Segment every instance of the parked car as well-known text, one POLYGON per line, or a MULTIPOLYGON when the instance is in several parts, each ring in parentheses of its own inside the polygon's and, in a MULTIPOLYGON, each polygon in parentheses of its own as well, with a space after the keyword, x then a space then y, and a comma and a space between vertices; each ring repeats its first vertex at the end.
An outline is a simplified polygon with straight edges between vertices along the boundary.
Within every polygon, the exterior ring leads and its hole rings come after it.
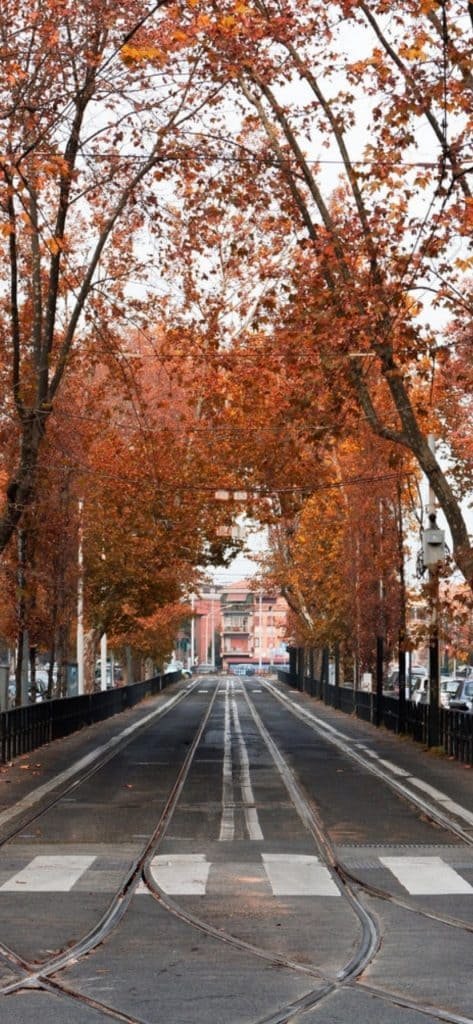
POLYGON ((455 695, 458 688, 458 679, 451 677, 441 677, 440 682, 440 707, 449 708, 451 700, 455 695))
MULTIPOLYGON (((406 699, 412 698, 413 693, 417 683, 423 678, 428 676, 427 669, 423 666, 413 666, 411 670, 409 677, 406 675, 405 693, 406 699)), ((383 691, 386 695, 399 696, 399 669, 393 669, 388 676, 383 691)))
MULTIPOLYGON (((111 662, 107 662, 106 669, 106 688, 109 689, 113 687, 112 670, 111 662)), ((97 690, 100 690, 101 686, 101 666, 99 662, 95 669, 95 685, 97 690)))
POLYGON ((457 689, 455 695, 451 698, 449 706, 451 710, 459 710, 469 712, 473 712, 473 679, 464 679, 460 681, 457 680, 457 689))
POLYGON ((29 693, 29 701, 32 703, 40 703, 48 698, 47 688, 47 684, 43 680, 36 678, 35 686, 30 688, 29 693))
POLYGON ((426 666, 422 665, 412 666, 409 677, 410 697, 412 700, 414 694, 419 688, 419 683, 422 683, 422 680, 428 679, 428 670, 426 666))
POLYGON ((473 679, 473 666, 469 665, 465 665, 459 666, 457 664, 455 676, 459 682, 461 679, 473 679))
POLYGON ((197 672, 200 674, 208 674, 217 672, 216 666, 209 663, 200 663, 197 668, 197 672))
POLYGON ((383 692, 389 695, 398 695, 399 689, 399 672, 396 668, 390 672, 385 681, 383 688, 383 692))
POLYGON ((164 670, 164 674, 176 673, 182 671, 183 667, 183 662, 180 660, 172 660, 165 666, 164 670))
POLYGON ((417 705, 429 703, 429 679, 427 675, 417 676, 411 691, 411 700, 417 705))

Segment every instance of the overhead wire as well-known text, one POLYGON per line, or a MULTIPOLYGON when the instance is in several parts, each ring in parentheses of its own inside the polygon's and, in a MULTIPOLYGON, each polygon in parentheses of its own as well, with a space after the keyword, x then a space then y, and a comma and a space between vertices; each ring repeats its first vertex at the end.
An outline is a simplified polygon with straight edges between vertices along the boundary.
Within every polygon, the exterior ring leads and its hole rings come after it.
MULTIPOLYGON (((174 493, 193 493, 212 494, 219 504, 228 500, 215 496, 219 492, 228 492, 230 500, 243 504, 249 500, 267 499, 276 494, 301 494, 309 498, 315 492, 329 490, 338 490, 348 486, 362 486, 368 483, 398 481, 400 477, 406 479, 416 477, 414 471, 404 469, 399 473, 390 472, 347 477, 341 481, 317 483, 310 481, 292 485, 282 484, 254 484, 245 482, 233 483, 223 480, 218 480, 211 484, 197 481, 186 483, 173 479, 157 482, 156 487, 159 491, 174 493), (245 494, 245 498, 237 496, 245 494)), ((91 476, 103 481, 116 481, 143 486, 143 474, 113 473, 68 456, 64 457, 64 449, 54 445, 57 451, 63 458, 63 467, 91 476)), ((60 475, 62 466, 48 466, 48 473, 60 475)))

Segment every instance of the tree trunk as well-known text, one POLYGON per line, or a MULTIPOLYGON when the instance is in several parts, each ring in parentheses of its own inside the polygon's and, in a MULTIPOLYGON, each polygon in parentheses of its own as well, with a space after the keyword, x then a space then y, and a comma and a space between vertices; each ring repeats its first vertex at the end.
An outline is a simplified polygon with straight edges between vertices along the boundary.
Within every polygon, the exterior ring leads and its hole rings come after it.
POLYGON ((49 412, 40 414, 34 411, 22 417, 22 434, 20 455, 17 470, 9 482, 7 489, 7 500, 4 512, 0 518, 0 553, 4 551, 15 531, 24 513, 25 508, 29 507, 34 497, 36 481, 36 472, 39 450, 45 427, 45 422, 49 412))
POLYGON ((96 629, 90 629, 84 633, 84 693, 95 693, 95 669, 97 657, 98 644, 100 639, 100 631, 96 629))

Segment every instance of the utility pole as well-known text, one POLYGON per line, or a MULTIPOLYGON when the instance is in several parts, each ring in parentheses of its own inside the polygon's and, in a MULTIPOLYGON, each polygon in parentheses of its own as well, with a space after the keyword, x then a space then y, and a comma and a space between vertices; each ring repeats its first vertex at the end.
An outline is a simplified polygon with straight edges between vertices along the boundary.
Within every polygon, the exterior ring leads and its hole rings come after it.
POLYGON ((378 585, 378 632, 376 646, 376 725, 380 726, 383 716, 383 698, 384 664, 385 626, 384 604, 385 598, 383 572, 383 508, 382 497, 379 501, 379 553, 380 559, 378 585))
POLYGON ((188 667, 192 670, 195 664, 195 619, 194 615, 195 601, 195 596, 193 593, 191 596, 191 607, 192 611, 191 618, 191 632, 190 655, 190 664, 188 667))
POLYGON ((204 637, 205 635, 204 659, 207 664, 209 660, 209 614, 207 610, 204 620, 205 632, 204 637))
POLYGON ((84 600, 83 559, 83 500, 79 499, 78 509, 79 513, 78 552, 78 575, 77 598, 77 654, 78 676, 78 695, 84 694, 84 629, 83 622, 84 600))
POLYGON ((17 580, 18 588, 18 637, 16 679, 16 704, 28 704, 29 675, 28 654, 29 645, 26 617, 26 537, 25 532, 21 527, 18 531, 18 576, 17 580))
MULTIPOLYGON (((398 543, 400 599, 400 624, 398 640, 398 660, 399 708, 399 728, 401 732, 405 732, 406 720, 406 652, 405 647, 407 628, 405 571, 404 558, 404 538, 403 519, 401 486, 398 480, 397 491, 397 533, 398 543)), ((408 685, 410 697, 410 671, 409 673, 408 685)))
MULTIPOLYGON (((107 637, 105 633, 101 636, 100 645, 100 668, 101 686, 101 690, 104 691, 107 689, 107 637)), ((113 686, 113 677, 112 675, 111 685, 113 686)))
MULTIPOLYGON (((433 489, 429 482, 429 488, 427 512, 428 516, 428 526, 423 535, 423 560, 429 574, 429 698, 430 702, 428 726, 428 746, 437 746, 439 742, 439 707, 440 685, 439 632, 439 567, 445 556, 445 536, 444 531, 439 529, 436 518, 436 501, 433 489)), ((431 451, 435 454, 435 438, 430 434, 428 440, 431 451)))
POLYGON ((211 663, 212 667, 215 667, 215 622, 214 605, 215 593, 213 590, 210 594, 210 603, 211 601, 210 610, 211 636, 211 663))

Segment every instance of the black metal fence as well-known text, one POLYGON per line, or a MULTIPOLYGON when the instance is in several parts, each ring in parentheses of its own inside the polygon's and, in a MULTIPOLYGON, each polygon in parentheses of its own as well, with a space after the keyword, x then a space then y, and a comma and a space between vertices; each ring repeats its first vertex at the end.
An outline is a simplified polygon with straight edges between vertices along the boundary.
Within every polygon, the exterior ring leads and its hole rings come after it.
POLYGON ((279 679, 327 704, 377 726, 382 726, 396 733, 406 735, 428 747, 439 747, 447 754, 467 764, 473 765, 473 714, 441 708, 436 709, 427 704, 418 705, 409 700, 355 689, 351 686, 333 684, 327 679, 326 663, 323 667, 322 678, 316 678, 310 670, 311 659, 304 658, 293 651, 289 670, 279 670, 279 679))
POLYGON ((90 694, 46 701, 39 703, 17 707, 0 713, 0 762, 5 763, 22 754, 27 753, 53 740, 68 735, 94 723, 99 722, 134 706, 149 696, 155 695, 171 683, 179 679, 181 673, 175 672, 159 676, 126 686, 90 694))

